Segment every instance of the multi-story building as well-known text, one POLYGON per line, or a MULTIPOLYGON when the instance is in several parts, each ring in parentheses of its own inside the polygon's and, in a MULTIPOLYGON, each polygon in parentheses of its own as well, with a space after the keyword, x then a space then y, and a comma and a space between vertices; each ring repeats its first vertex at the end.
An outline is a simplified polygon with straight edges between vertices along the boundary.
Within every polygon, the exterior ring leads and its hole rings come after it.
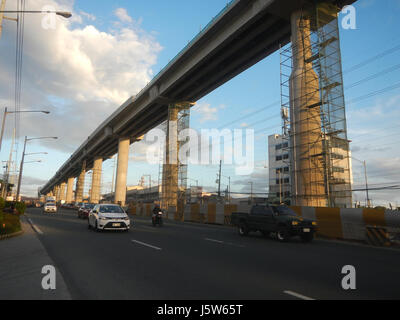
POLYGON ((285 203, 290 204, 291 197, 290 156, 288 139, 279 134, 275 134, 268 137, 269 172, 269 201, 275 203, 285 203))
MULTIPOLYGON (((324 146, 323 150, 328 150, 330 166, 329 170, 330 174, 325 177, 328 205, 333 207, 352 208, 352 186, 353 182, 350 152, 348 149, 348 142, 337 139, 328 139, 324 146)), ((275 134, 268 137, 269 173, 269 201, 275 203, 284 203, 288 204, 293 203, 291 188, 292 188, 292 172, 289 138, 288 136, 284 136, 275 134)))

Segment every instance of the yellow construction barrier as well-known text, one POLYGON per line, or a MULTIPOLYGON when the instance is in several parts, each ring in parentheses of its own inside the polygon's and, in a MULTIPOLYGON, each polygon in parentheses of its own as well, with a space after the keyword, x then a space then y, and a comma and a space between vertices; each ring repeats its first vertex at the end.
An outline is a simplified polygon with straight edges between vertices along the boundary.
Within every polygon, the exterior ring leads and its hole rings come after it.
POLYGON ((390 243, 389 235, 386 230, 385 228, 381 227, 371 226, 367 226, 366 229, 366 233, 367 241, 370 245, 379 246, 391 246, 391 241, 390 243))

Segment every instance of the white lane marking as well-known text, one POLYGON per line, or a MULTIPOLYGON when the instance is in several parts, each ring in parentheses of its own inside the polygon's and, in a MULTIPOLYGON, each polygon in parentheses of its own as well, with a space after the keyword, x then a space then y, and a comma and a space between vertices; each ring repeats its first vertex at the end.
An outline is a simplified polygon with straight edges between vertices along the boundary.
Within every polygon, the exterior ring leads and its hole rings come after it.
POLYGON ((225 244, 227 245, 239 247, 244 248, 245 246, 232 243, 219 240, 217 240, 209 238, 205 238, 204 240, 217 243, 221 244, 225 244))
POLYGON ((143 242, 135 240, 132 240, 132 242, 148 247, 152 248, 156 250, 162 250, 162 248, 157 247, 143 242))
POLYGON ((205 238, 206 241, 216 242, 217 243, 224 244, 224 241, 217 240, 208 238, 205 238))
POLYGON ((43 235, 43 232, 39 229, 41 228, 39 228, 33 223, 31 219, 28 218, 28 220, 35 232, 36 232, 41 235, 43 235))
POLYGON ((289 290, 285 291, 284 292, 284 293, 295 297, 300 299, 305 300, 311 301, 315 300, 315 299, 308 297, 292 291, 287 291, 289 290))

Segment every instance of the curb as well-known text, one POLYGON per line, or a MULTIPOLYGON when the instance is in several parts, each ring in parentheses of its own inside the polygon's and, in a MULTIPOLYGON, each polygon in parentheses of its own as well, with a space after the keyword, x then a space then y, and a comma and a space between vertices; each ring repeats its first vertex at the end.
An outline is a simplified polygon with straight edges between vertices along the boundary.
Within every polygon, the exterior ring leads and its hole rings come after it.
POLYGON ((11 234, 1 235, 0 236, 0 241, 3 240, 18 236, 22 235, 25 232, 22 230, 11 234))

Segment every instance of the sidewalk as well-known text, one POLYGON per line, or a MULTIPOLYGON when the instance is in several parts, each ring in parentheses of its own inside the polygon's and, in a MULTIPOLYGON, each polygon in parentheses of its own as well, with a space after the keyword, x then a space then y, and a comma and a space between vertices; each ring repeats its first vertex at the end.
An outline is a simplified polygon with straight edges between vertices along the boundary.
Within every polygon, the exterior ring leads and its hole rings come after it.
POLYGON ((21 217, 21 223, 24 234, 20 236, 0 241, 0 300, 32 300, 62 300, 71 299, 69 292, 62 276, 56 267, 56 290, 43 290, 41 285, 42 279, 45 275, 41 273, 42 267, 48 265, 56 266, 45 250, 37 235, 27 221, 25 217, 21 217))

